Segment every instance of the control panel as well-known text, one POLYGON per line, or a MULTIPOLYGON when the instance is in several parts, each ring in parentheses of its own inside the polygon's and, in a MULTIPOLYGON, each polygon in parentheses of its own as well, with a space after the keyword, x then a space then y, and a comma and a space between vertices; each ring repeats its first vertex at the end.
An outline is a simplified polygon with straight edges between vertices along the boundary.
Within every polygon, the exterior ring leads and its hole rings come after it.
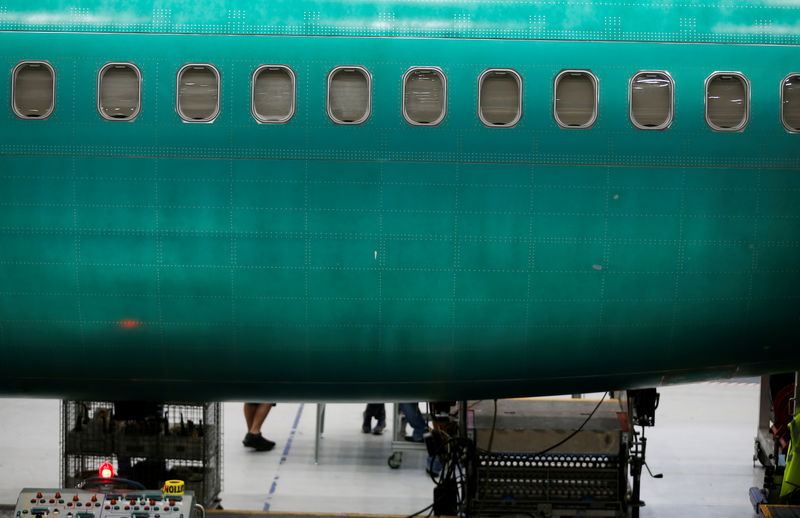
POLYGON ((194 518, 194 495, 192 491, 186 491, 180 495, 166 495, 156 490, 115 490, 104 492, 99 490, 30 488, 24 488, 18 497, 13 517, 18 518, 194 518))

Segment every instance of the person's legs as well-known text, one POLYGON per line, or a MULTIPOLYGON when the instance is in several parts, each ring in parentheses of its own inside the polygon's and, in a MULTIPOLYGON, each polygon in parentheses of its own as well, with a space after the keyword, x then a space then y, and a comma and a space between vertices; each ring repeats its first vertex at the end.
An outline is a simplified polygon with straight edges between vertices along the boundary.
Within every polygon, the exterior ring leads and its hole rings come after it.
POLYGON ((246 422, 246 426, 248 431, 252 428, 253 424, 253 420, 256 410, 260 404, 257 403, 244 403, 244 414, 246 422))
MULTIPOLYGON (((371 429, 371 421, 373 417, 374 417, 380 421, 379 416, 380 409, 384 406, 382 405, 384 404, 368 403, 365 410, 362 415, 363 415, 362 432, 365 433, 370 433, 371 429)), ((385 409, 384 411, 384 417, 385 415, 385 409)))
POLYGON ((422 442, 424 433, 427 431, 427 425, 418 407, 418 403, 414 402, 415 403, 400 403, 398 404, 400 411, 402 411, 406 418, 406 420, 413 430, 411 440, 418 442, 422 442))
POLYGON ((257 405, 253 414, 252 423, 249 424, 248 429, 249 433, 257 434, 261 433, 261 428, 264 422, 272 407, 272 403, 262 403, 257 405))
POLYGON ((437 457, 428 455, 426 463, 426 472, 435 476, 435 478, 439 476, 443 468, 441 463, 437 457))
POLYGON ((263 437, 260 431, 263 424, 273 405, 272 403, 245 403, 244 408, 245 418, 248 430, 242 443, 247 447, 251 447, 258 451, 268 451, 275 447, 275 443, 263 437))
POLYGON ((377 421, 377 423, 372 432, 377 435, 383 433, 386 427, 386 416, 385 405, 382 403, 378 404, 373 404, 374 410, 373 415, 377 421))

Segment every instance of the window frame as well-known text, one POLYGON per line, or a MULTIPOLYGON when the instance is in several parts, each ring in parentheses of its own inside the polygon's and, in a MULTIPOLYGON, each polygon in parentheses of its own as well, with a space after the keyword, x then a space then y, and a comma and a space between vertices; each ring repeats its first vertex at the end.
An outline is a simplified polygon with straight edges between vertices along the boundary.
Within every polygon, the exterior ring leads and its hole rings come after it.
POLYGON ((142 95, 143 79, 141 71, 138 66, 131 62, 107 62, 98 70, 97 77, 97 111, 104 120, 122 122, 132 122, 138 117, 141 112, 142 104, 142 95), (116 118, 108 116, 102 109, 101 102, 101 84, 104 71, 114 66, 125 66, 133 69, 137 76, 138 86, 138 96, 137 107, 135 111, 131 116, 123 118, 116 118))
POLYGON ((515 69, 509 68, 487 68, 478 76, 477 83, 477 114, 479 119, 484 126, 491 128, 514 128, 520 121, 523 114, 523 81, 522 77, 515 69), (517 116, 510 122, 506 124, 496 124, 488 122, 484 117, 481 109, 482 87, 483 82, 488 74, 499 72, 507 73, 516 78, 519 91, 519 95, 517 109, 517 116))
POLYGON ((570 129, 574 130, 591 128, 597 121, 599 117, 599 78, 589 69, 562 69, 555 77, 553 81, 553 117, 558 126, 564 129, 570 129), (593 114, 590 120, 586 123, 582 125, 568 125, 563 123, 559 118, 557 112, 557 89, 560 79, 565 75, 574 73, 587 74, 594 86, 594 105, 593 114))
POLYGON ((255 69, 251 76, 251 113, 254 119, 260 124, 286 124, 293 118, 296 112, 296 107, 297 85, 296 74, 290 66, 281 64, 262 64, 255 69), (284 118, 276 120, 269 120, 261 118, 258 114, 255 107, 255 91, 256 79, 259 73, 265 69, 278 69, 286 71, 291 79, 292 89, 292 96, 291 109, 288 115, 284 118))
POLYGON ((372 75, 364 66, 356 65, 338 65, 329 71, 327 77, 326 100, 326 110, 329 118, 334 124, 341 125, 362 125, 370 118, 372 111, 372 75), (331 107, 331 82, 335 73, 341 70, 352 70, 360 70, 366 78, 368 95, 367 109, 363 117, 357 120, 351 121, 343 121, 338 119, 333 115, 331 107))
POLYGON ((706 124, 714 131, 719 132, 739 132, 744 131, 749 122, 750 117, 751 99, 751 87, 749 79, 743 73, 736 71, 714 71, 705 79, 704 86, 704 116, 706 124), (741 123, 735 127, 727 128, 716 126, 710 122, 708 112, 708 88, 711 80, 718 76, 724 75, 733 76, 742 79, 745 87, 747 104, 744 117, 741 123))
POLYGON ((780 103, 779 114, 780 120, 787 132, 792 133, 800 133, 800 128, 794 128, 788 125, 785 120, 784 113, 784 85, 787 80, 791 77, 795 76, 800 78, 800 72, 796 72, 794 73, 790 73, 782 79, 779 84, 780 94, 780 103))
POLYGON ((671 75, 665 70, 639 70, 633 75, 629 81, 629 118, 631 122, 637 129, 644 130, 662 131, 668 129, 674 121, 675 89, 675 82, 671 75), (636 78, 644 74, 659 74, 664 76, 669 80, 670 88, 670 98, 669 113, 665 122, 658 126, 651 127, 642 125, 635 120, 633 113, 633 85, 636 78))
POLYGON ((221 76, 219 70, 213 64, 207 63, 187 63, 180 67, 176 75, 175 108, 177 114, 183 122, 190 123, 210 124, 214 122, 221 112, 221 76), (216 108, 212 115, 203 119, 195 119, 186 117, 182 112, 180 106, 180 84, 183 71, 191 67, 207 67, 213 71, 217 79, 217 99, 216 108))
POLYGON ((408 124, 415 126, 438 126, 446 119, 448 105, 447 77, 443 70, 439 67, 433 66, 412 66, 406 71, 402 77, 401 94, 401 111, 404 118, 408 124), (443 96, 442 100, 443 108, 440 116, 435 121, 429 122, 420 122, 412 120, 409 116, 406 109, 406 91, 407 81, 410 75, 417 71, 432 71, 440 76, 442 83, 443 96))
POLYGON ((16 117, 22 120, 46 120, 54 113, 56 105, 56 82, 57 80, 55 68, 48 61, 42 60, 24 60, 19 62, 13 67, 11 75, 11 88, 10 92, 11 108, 16 117), (53 79, 52 96, 52 101, 50 109, 46 114, 39 117, 34 117, 23 115, 17 110, 15 92, 16 82, 18 71, 23 67, 32 64, 41 65, 47 68, 51 73, 53 79))

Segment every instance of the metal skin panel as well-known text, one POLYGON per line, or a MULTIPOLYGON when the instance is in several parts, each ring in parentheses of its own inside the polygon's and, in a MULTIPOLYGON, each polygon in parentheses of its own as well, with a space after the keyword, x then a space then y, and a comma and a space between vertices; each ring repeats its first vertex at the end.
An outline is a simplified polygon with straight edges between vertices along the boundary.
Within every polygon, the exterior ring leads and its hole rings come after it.
MULTIPOLYGON (((798 49, 790 46, 519 40, 537 35, 499 32, 505 21, 543 12, 542 39, 567 29, 567 15, 534 3, 241 3, 192 4, 139 2, 116 12, 104 2, 70 10, 58 2, 12 3, 0 8, 1 99, 9 99, 11 69, 22 59, 50 61, 57 73, 56 109, 47 121, 20 120, 7 108, 0 128, 0 393, 58 397, 211 400, 450 400, 593 391, 796 369, 799 270, 800 147, 779 120, 779 82, 797 67, 798 49), (704 124, 704 79, 715 70, 738 70, 751 81, 751 119, 742 133, 715 133, 704 124), (631 124, 628 112, 628 81, 639 70, 668 70, 675 82, 675 121, 665 132, 640 131, 631 124), (599 78, 599 116, 592 129, 561 130, 552 117, 553 78, 563 69, 588 69, 599 78), (447 117, 437 127, 412 127, 401 116, 401 78, 415 65, 441 67, 448 79, 447 117), (296 72, 296 115, 284 125, 259 124, 250 114, 250 75, 263 63, 284 63, 296 72), (176 71, 185 63, 211 63, 221 72, 221 107, 213 124, 185 124, 174 111, 176 71), (96 111, 96 72, 108 61, 134 62, 142 72, 142 109, 135 122, 105 122, 96 111), (326 76, 337 65, 362 65, 372 74, 372 114, 361 126, 334 125, 326 115, 326 76), (523 116, 515 128, 487 128, 476 116, 478 75, 487 68, 514 68, 523 79, 523 116), (404 19, 449 24, 438 39, 372 37, 375 19, 394 19, 385 36, 401 35, 404 19), (272 37, 165 34, 189 32, 292 34, 272 37), (247 12, 228 21, 228 10, 247 12), (453 12, 474 13, 459 22, 453 12)), ((750 33, 715 33, 713 28, 773 16, 772 29, 793 23, 795 10, 755 2, 723 11, 689 3, 672 8, 588 3, 572 38, 742 42, 750 33), (615 12, 634 33, 589 28, 615 12), (674 38, 656 28, 684 26, 683 17, 696 17, 694 25, 674 38)), ((794 43, 796 31, 758 34, 759 42, 794 43)))
POLYGON ((616 1, 532 0, 357 0, 345 1, 315 0, 274 0, 266 3, 249 0, 214 0, 200 3, 189 0, 137 0, 120 4, 104 0, 3 0, 0 4, 0 30, 123 32, 201 34, 239 34, 462 38, 495 39, 534 39, 778 44, 799 44, 800 38, 796 21, 797 0, 679 0, 668 2, 661 0, 616 1))

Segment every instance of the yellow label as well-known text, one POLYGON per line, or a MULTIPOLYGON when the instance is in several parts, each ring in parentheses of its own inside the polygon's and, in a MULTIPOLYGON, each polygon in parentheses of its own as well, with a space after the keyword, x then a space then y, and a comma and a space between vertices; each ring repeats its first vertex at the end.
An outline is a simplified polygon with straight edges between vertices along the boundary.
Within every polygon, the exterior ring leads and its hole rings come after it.
POLYGON ((162 491, 164 495, 182 495, 184 492, 184 481, 180 480, 169 480, 165 482, 164 487, 162 491))

